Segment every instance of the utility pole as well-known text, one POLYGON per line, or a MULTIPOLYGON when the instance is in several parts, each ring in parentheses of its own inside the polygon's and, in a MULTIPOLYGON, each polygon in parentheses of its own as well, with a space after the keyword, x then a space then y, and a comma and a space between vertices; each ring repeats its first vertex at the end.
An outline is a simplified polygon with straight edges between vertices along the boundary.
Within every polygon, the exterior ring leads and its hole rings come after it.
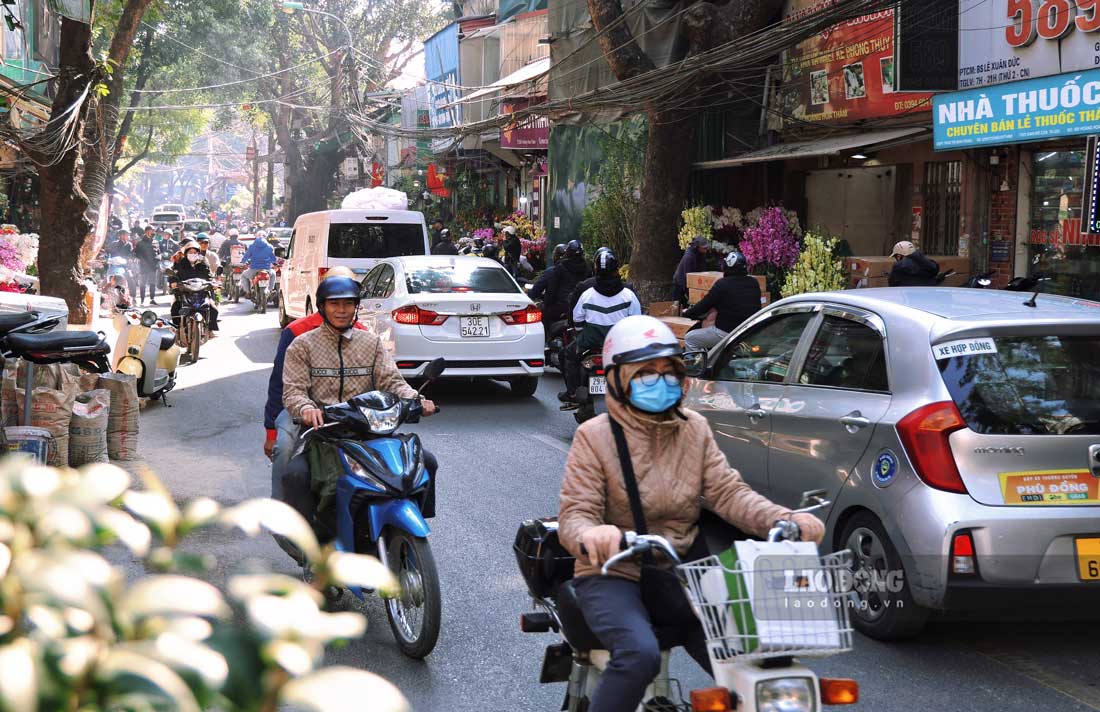
POLYGON ((260 218, 260 202, 259 179, 258 156, 255 133, 253 133, 251 141, 246 150, 246 160, 251 161, 252 167, 252 184, 253 222, 259 222, 260 218))

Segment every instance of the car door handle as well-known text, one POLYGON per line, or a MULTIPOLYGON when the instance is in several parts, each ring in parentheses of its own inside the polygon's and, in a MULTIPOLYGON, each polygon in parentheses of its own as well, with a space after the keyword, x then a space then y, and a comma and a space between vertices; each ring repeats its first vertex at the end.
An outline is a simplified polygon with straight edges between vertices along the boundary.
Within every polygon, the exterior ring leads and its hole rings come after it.
POLYGON ((854 433, 858 430, 869 426, 871 423, 870 419, 863 417, 859 411, 854 411, 840 418, 840 423, 846 427, 849 431, 854 433))
POLYGON ((768 413, 758 404, 756 404, 745 411, 746 415, 753 420, 757 420, 765 417, 768 413))

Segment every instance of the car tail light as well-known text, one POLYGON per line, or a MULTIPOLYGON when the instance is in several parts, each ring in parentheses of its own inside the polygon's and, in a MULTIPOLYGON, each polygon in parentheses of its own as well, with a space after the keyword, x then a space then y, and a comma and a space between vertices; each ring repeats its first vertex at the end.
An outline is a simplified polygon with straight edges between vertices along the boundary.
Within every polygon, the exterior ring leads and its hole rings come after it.
POLYGON ((540 309, 534 305, 530 305, 524 309, 509 313, 500 315, 500 317, 506 324, 513 325, 524 325, 538 323, 542 321, 542 313, 540 309))
POLYGON ((946 401, 923 406, 901 419, 897 425, 897 432, 919 478, 929 486, 945 491, 963 494, 967 492, 950 447, 949 438, 951 433, 965 428, 966 424, 953 402, 946 401))
POLYGON ((526 363, 529 367, 544 367, 544 360, 539 359, 537 360, 527 360, 526 363))
POLYGON ((731 696, 728 689, 721 687, 713 687, 690 691, 690 697, 691 707, 694 712, 730 712, 733 708, 731 696))
POLYGON ((970 532, 955 533, 952 544, 952 572, 956 574, 971 575, 976 573, 976 566, 973 542, 970 532))
POLYGON ((826 705, 842 705, 859 703, 859 689, 857 681, 850 679, 839 679, 821 678, 819 683, 821 702, 826 705))
POLYGON ((318 270, 318 279, 322 281, 329 270, 329 267, 319 267, 318 270))
POLYGON ((395 322, 408 325, 441 325, 448 319, 448 315, 441 315, 433 311, 421 309, 415 305, 408 305, 397 309, 392 312, 392 316, 395 322))
POLYGON ((412 361, 401 361, 396 364, 399 369, 414 369, 419 367, 422 362, 412 361))

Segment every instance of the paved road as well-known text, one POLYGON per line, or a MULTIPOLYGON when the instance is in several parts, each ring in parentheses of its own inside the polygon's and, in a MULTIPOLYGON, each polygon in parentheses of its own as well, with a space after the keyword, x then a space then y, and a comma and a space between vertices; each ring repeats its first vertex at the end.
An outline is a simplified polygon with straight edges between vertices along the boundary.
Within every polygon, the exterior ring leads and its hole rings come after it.
MULTIPOLYGON (((515 400, 504 385, 442 384, 432 393, 444 412, 416 427, 440 460, 439 515, 432 523, 431 540, 441 575, 444 596, 443 629, 439 646, 425 663, 410 661, 397 652, 382 607, 376 600, 345 603, 366 613, 370 623, 366 638, 328 656, 331 661, 368 668, 398 683, 418 711, 559 710, 565 686, 537 684, 543 646, 555 641, 548 635, 523 635, 518 629, 519 614, 529 605, 510 547, 521 519, 556 513, 560 476, 574 426, 571 415, 559 413, 554 396, 561 380, 546 377, 535 399, 515 400)), ((1100 627, 1095 623, 1046 623, 1022 617, 1000 624, 934 623, 916 642, 888 645, 858 637, 853 653, 811 664, 819 673, 858 678, 863 699, 856 709, 880 712, 919 710, 1062 711, 1100 709, 1100 627)), ((269 470, 262 452, 261 410, 278 330, 275 314, 253 315, 246 303, 223 307, 223 336, 204 347, 200 363, 182 368, 179 386, 169 397, 170 409, 154 404, 142 414, 141 452, 181 500, 205 494, 227 503, 269 494, 269 470)), ((291 561, 269 540, 236 539, 219 532, 206 535, 194 545, 218 556, 217 578, 258 565, 295 574, 291 561)), ((688 690, 707 681, 685 656, 677 654, 673 669, 688 690)))

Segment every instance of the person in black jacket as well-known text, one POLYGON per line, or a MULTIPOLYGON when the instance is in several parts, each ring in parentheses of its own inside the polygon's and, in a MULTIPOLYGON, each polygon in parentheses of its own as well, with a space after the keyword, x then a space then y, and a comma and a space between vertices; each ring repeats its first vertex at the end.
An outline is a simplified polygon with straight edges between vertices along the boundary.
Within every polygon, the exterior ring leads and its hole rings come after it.
MULTIPOLYGON (((181 247, 180 254, 177 254, 169 286, 173 289, 180 282, 195 278, 212 281, 213 277, 209 264, 206 260, 198 243, 191 241, 187 241, 181 247)), ((212 300, 208 300, 209 324, 212 338, 218 330, 218 309, 213 305, 212 300)), ((179 316, 182 304, 180 294, 177 293, 170 310, 174 326, 178 329, 180 324, 179 316)))
POLYGON ((692 241, 678 265, 673 278, 674 284, 672 296, 673 301, 685 303, 688 295, 687 276, 690 273, 704 271, 706 264, 706 258, 710 243, 704 236, 697 236, 692 241))
POLYGON ((458 251, 451 239, 449 229, 443 228, 439 231, 437 241, 432 245, 431 252, 432 255, 459 255, 458 251))
POLYGON ((138 285, 134 296, 142 302, 146 301, 146 291, 148 291, 148 303, 156 306, 155 293, 160 255, 159 248, 154 239, 151 231, 147 231, 134 247, 133 253, 138 263, 138 285))
POLYGON ((748 275, 746 259, 741 252, 734 250, 728 254, 724 261, 724 276, 716 282, 700 302, 683 313, 685 317, 693 319, 704 319, 711 309, 717 309, 717 318, 714 326, 694 330, 687 333, 684 338, 686 351, 709 350, 718 344, 732 331, 743 322, 758 311, 761 305, 761 292, 757 280, 748 275))
POLYGON ((554 267, 545 275, 545 279, 540 279, 529 293, 533 300, 543 300, 543 323, 551 326, 568 318, 572 308, 571 297, 578 284, 588 278, 591 273, 588 265, 585 261, 583 248, 579 240, 572 240, 566 245, 562 258, 555 261, 554 267))
POLYGON ((923 254, 911 241, 897 242, 893 249, 892 256, 895 262, 888 278, 888 285, 892 287, 919 286, 936 286, 939 273, 939 265, 923 254))
POLYGON ((517 234, 517 230, 514 226, 508 225, 501 230, 504 237, 503 245, 502 245, 504 256, 504 265, 514 277, 518 274, 519 265, 522 252, 522 244, 517 234))

